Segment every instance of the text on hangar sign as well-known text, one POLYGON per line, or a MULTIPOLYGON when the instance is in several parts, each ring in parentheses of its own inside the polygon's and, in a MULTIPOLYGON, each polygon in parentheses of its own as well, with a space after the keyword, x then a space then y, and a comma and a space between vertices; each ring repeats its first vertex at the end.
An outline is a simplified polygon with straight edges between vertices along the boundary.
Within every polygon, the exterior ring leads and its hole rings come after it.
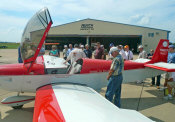
POLYGON ((92 24, 81 24, 80 30, 94 30, 94 25, 92 24))

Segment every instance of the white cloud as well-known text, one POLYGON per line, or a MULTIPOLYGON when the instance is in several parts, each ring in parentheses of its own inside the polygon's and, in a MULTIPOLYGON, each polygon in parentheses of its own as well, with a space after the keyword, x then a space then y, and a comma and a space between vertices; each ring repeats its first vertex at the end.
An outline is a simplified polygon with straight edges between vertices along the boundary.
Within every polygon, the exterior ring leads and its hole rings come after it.
POLYGON ((131 16, 130 19, 130 23, 134 23, 138 25, 148 25, 150 21, 151 17, 151 15, 147 14, 140 15, 138 14, 134 16, 131 16))
MULTIPOLYGON (((81 19, 89 18, 98 19, 123 23, 130 24, 146 26, 160 28, 158 29, 163 29, 172 31, 170 35, 171 41, 172 37, 171 35, 175 35, 175 30, 170 25, 174 24, 175 18, 175 0, 138 0, 107 0, 68 0, 25 0, 27 1, 21 0, 11 0, 9 1, 5 0, 1 0, 0 9, 0 24, 1 22, 0 29, 4 27, 6 31, 12 27, 18 30, 22 31, 27 21, 31 16, 33 14, 40 9, 46 6, 49 8, 54 24, 55 25, 62 24, 74 21, 81 19)), ((0 40, 4 39, 5 40, 9 40, 2 37, 0 32, 0 40)), ((18 40, 20 39, 15 39, 18 40)))

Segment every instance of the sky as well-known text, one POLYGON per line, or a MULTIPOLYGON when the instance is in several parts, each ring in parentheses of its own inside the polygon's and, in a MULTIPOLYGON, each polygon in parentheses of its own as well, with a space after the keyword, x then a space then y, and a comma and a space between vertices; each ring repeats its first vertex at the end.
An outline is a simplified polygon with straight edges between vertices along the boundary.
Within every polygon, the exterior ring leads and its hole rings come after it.
POLYGON ((169 38, 170 42, 175 42, 175 0, 1 0, 0 7, 0 41, 5 42, 20 42, 22 33, 25 26, 28 21, 36 12, 46 6, 49 10, 53 21, 53 26, 59 25, 84 19, 88 18, 102 20, 115 22, 127 24, 136 25, 167 30, 171 31, 169 38))

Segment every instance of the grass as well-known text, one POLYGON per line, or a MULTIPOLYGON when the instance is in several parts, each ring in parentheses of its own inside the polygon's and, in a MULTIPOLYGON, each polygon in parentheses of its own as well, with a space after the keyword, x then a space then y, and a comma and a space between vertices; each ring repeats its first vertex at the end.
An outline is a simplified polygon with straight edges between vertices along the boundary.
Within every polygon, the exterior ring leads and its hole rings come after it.
POLYGON ((6 46, 8 48, 0 48, 0 49, 17 49, 20 45, 20 43, 0 43, 0 47, 2 46, 6 46))

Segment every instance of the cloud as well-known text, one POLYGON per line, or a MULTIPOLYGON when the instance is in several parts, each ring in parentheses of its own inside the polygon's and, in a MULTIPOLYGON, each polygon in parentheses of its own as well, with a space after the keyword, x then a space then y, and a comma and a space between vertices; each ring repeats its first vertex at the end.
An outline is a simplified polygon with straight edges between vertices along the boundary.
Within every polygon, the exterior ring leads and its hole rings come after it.
POLYGON ((131 16, 130 19, 130 23, 134 23, 140 25, 148 25, 149 24, 151 19, 151 15, 147 14, 140 15, 138 14, 134 16, 131 16))
MULTIPOLYGON (((168 26, 174 24, 175 18, 175 0, 168 0, 170 1, 162 0, 121 0, 107 0, 109 1, 103 0, 47 0, 25 0, 27 1, 21 0, 11 0, 9 1, 5 0, 1 0, 0 9, 0 23, 1 21, 0 29, 4 27, 6 31, 12 27, 15 29, 22 31, 28 19, 37 11, 42 8, 46 6, 49 8, 54 24, 55 25, 62 24, 74 21, 81 19, 89 18, 103 20, 116 22, 129 24, 145 26, 168 30, 172 31, 170 34, 170 39, 173 40, 171 35, 175 35, 175 31, 172 26, 168 26)), ((4 39, 0 34, 0 40, 8 40, 3 35, 4 39)), ((15 39, 18 40, 20 39, 15 39)))
POLYGON ((1 16, 0 23, 1 23, 0 26, 0 41, 20 42, 18 41, 20 41, 23 29, 25 26, 28 20, 24 18, 21 18, 10 15, 8 16, 9 15, 5 15, 1 13, 0 14, 0 18, 1 16))

